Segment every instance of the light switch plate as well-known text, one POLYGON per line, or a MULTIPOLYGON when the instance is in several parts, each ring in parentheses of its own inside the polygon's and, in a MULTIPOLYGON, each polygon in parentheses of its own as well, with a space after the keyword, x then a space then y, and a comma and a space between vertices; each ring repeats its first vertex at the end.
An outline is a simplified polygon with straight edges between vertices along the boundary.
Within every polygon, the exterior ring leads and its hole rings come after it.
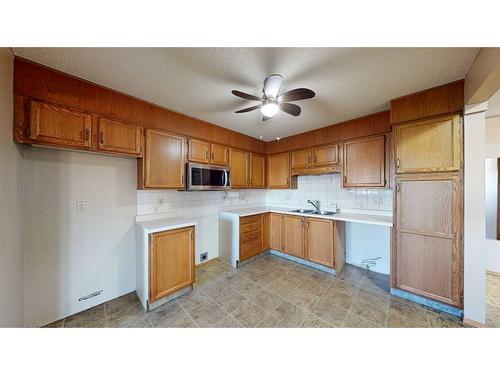
POLYGON ((87 201, 77 201, 76 205, 76 209, 77 213, 87 213, 88 208, 88 204, 87 201))

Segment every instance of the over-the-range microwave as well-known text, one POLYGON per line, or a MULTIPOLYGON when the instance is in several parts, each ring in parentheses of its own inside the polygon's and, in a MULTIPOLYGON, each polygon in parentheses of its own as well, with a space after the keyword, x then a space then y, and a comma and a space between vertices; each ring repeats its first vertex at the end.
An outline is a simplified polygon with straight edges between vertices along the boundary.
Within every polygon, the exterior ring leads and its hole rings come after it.
POLYGON ((219 190, 227 190, 231 188, 231 174, 230 167, 217 166, 194 163, 186 163, 186 190, 195 191, 206 190, 204 191, 219 190))

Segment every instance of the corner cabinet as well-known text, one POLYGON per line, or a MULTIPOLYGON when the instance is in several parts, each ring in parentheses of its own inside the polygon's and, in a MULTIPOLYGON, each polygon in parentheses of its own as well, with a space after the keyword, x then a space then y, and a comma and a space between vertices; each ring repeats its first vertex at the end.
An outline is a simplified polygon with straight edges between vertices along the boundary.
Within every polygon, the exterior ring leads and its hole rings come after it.
POLYGON ((185 170, 185 138, 169 133, 161 131, 145 129, 145 147, 144 158, 138 160, 138 189, 150 188, 155 189, 183 189, 185 186, 184 176, 185 170))
POLYGON ((387 158, 388 149, 387 144, 388 140, 386 135, 380 135, 343 142, 343 181, 342 186, 346 188, 357 187, 388 187, 388 173, 387 158))
POLYGON ((149 262, 149 303, 154 302, 193 284, 195 280, 195 268, 194 253, 195 245, 194 241, 195 231, 194 227, 183 228, 156 233, 150 235, 149 262))

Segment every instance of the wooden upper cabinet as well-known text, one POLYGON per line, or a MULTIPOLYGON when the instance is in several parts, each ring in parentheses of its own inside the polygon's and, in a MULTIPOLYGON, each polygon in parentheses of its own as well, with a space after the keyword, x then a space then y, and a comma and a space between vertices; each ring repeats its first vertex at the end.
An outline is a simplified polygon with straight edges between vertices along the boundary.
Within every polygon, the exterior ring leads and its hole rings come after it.
POLYGON ((386 138, 384 134, 379 136, 375 136, 344 142, 343 159, 343 187, 385 187, 387 183, 386 170, 386 138))
POLYGON ((462 230, 462 209, 461 198, 462 194, 460 173, 424 173, 409 175, 398 175, 396 193, 396 239, 393 263, 395 267, 395 283, 398 288, 459 307, 462 305, 462 281, 463 267, 461 234, 462 230))
POLYGON ((227 166, 229 163, 229 151, 227 146, 220 145, 216 144, 211 144, 210 162, 211 164, 227 166))
POLYGON ((67 147, 85 149, 90 149, 91 145, 91 116, 81 112, 71 110, 61 107, 38 102, 36 101, 31 101, 30 116, 29 139, 37 143, 67 147))
POLYGON ((144 160, 139 164, 141 173, 143 170, 143 185, 139 188, 155 188, 178 189, 184 188, 185 154, 185 138, 165 132, 155 130, 145 129, 145 151, 144 160))
POLYGON ((270 213, 270 218, 269 241, 269 247, 272 249, 282 251, 282 243, 283 221, 283 215, 276 213, 270 213))
POLYGON ((250 153, 250 188, 266 188, 265 173, 265 162, 266 160, 264 155, 254 153, 250 153))
POLYGON ((152 234, 150 239, 149 274, 149 298, 150 302, 155 301, 183 288, 193 284, 195 280, 195 267, 194 254, 195 244, 194 239, 195 231, 194 227, 188 227, 179 229, 161 232, 152 234))
POLYGON ((313 148, 313 166, 321 166, 335 164, 339 164, 340 160, 339 159, 339 153, 338 144, 333 144, 331 145, 321 146, 313 148))
POLYGON ((211 147, 210 143, 196 139, 190 138, 188 141, 188 160, 192 162, 202 163, 206 163, 206 164, 210 163, 210 157, 211 147))
POLYGON ((330 267, 334 267, 335 264, 334 259, 334 224, 333 220, 311 218, 307 218, 306 241, 307 255, 307 259, 313 262, 321 264, 330 267))
POLYGON ((462 155, 462 129, 460 116, 457 115, 453 116, 448 116, 426 121, 421 121, 395 126, 395 145, 396 173, 442 172, 447 171, 457 171, 461 169, 462 155))
POLYGON ((291 188, 296 188, 296 179, 291 179, 290 172, 290 156, 288 152, 283 153, 268 155, 267 160, 267 180, 268 188, 274 189, 291 188))
POLYGON ((307 219, 304 217, 293 215, 283 215, 283 251, 288 254, 294 256, 301 258, 305 258, 304 221, 307 219))
POLYGON ((250 152, 231 148, 229 160, 231 169, 231 188, 245 188, 249 187, 249 153, 250 152))
POLYGON ((127 124, 114 120, 103 118, 98 118, 98 136, 99 138, 97 147, 99 150, 140 156, 142 153, 142 128, 138 126, 127 124))
POLYGON ((291 168, 295 169, 296 168, 304 168, 311 167, 312 165, 312 151, 311 147, 306 149, 296 150, 291 152, 291 168))

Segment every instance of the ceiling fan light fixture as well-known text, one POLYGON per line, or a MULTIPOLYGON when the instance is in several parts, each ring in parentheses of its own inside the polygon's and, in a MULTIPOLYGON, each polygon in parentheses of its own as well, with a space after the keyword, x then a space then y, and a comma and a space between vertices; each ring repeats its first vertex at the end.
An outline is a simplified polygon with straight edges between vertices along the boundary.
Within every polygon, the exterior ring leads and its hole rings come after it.
POLYGON ((279 107, 277 103, 270 102, 266 102, 261 108, 261 111, 264 117, 272 117, 278 113, 279 111, 279 107))

